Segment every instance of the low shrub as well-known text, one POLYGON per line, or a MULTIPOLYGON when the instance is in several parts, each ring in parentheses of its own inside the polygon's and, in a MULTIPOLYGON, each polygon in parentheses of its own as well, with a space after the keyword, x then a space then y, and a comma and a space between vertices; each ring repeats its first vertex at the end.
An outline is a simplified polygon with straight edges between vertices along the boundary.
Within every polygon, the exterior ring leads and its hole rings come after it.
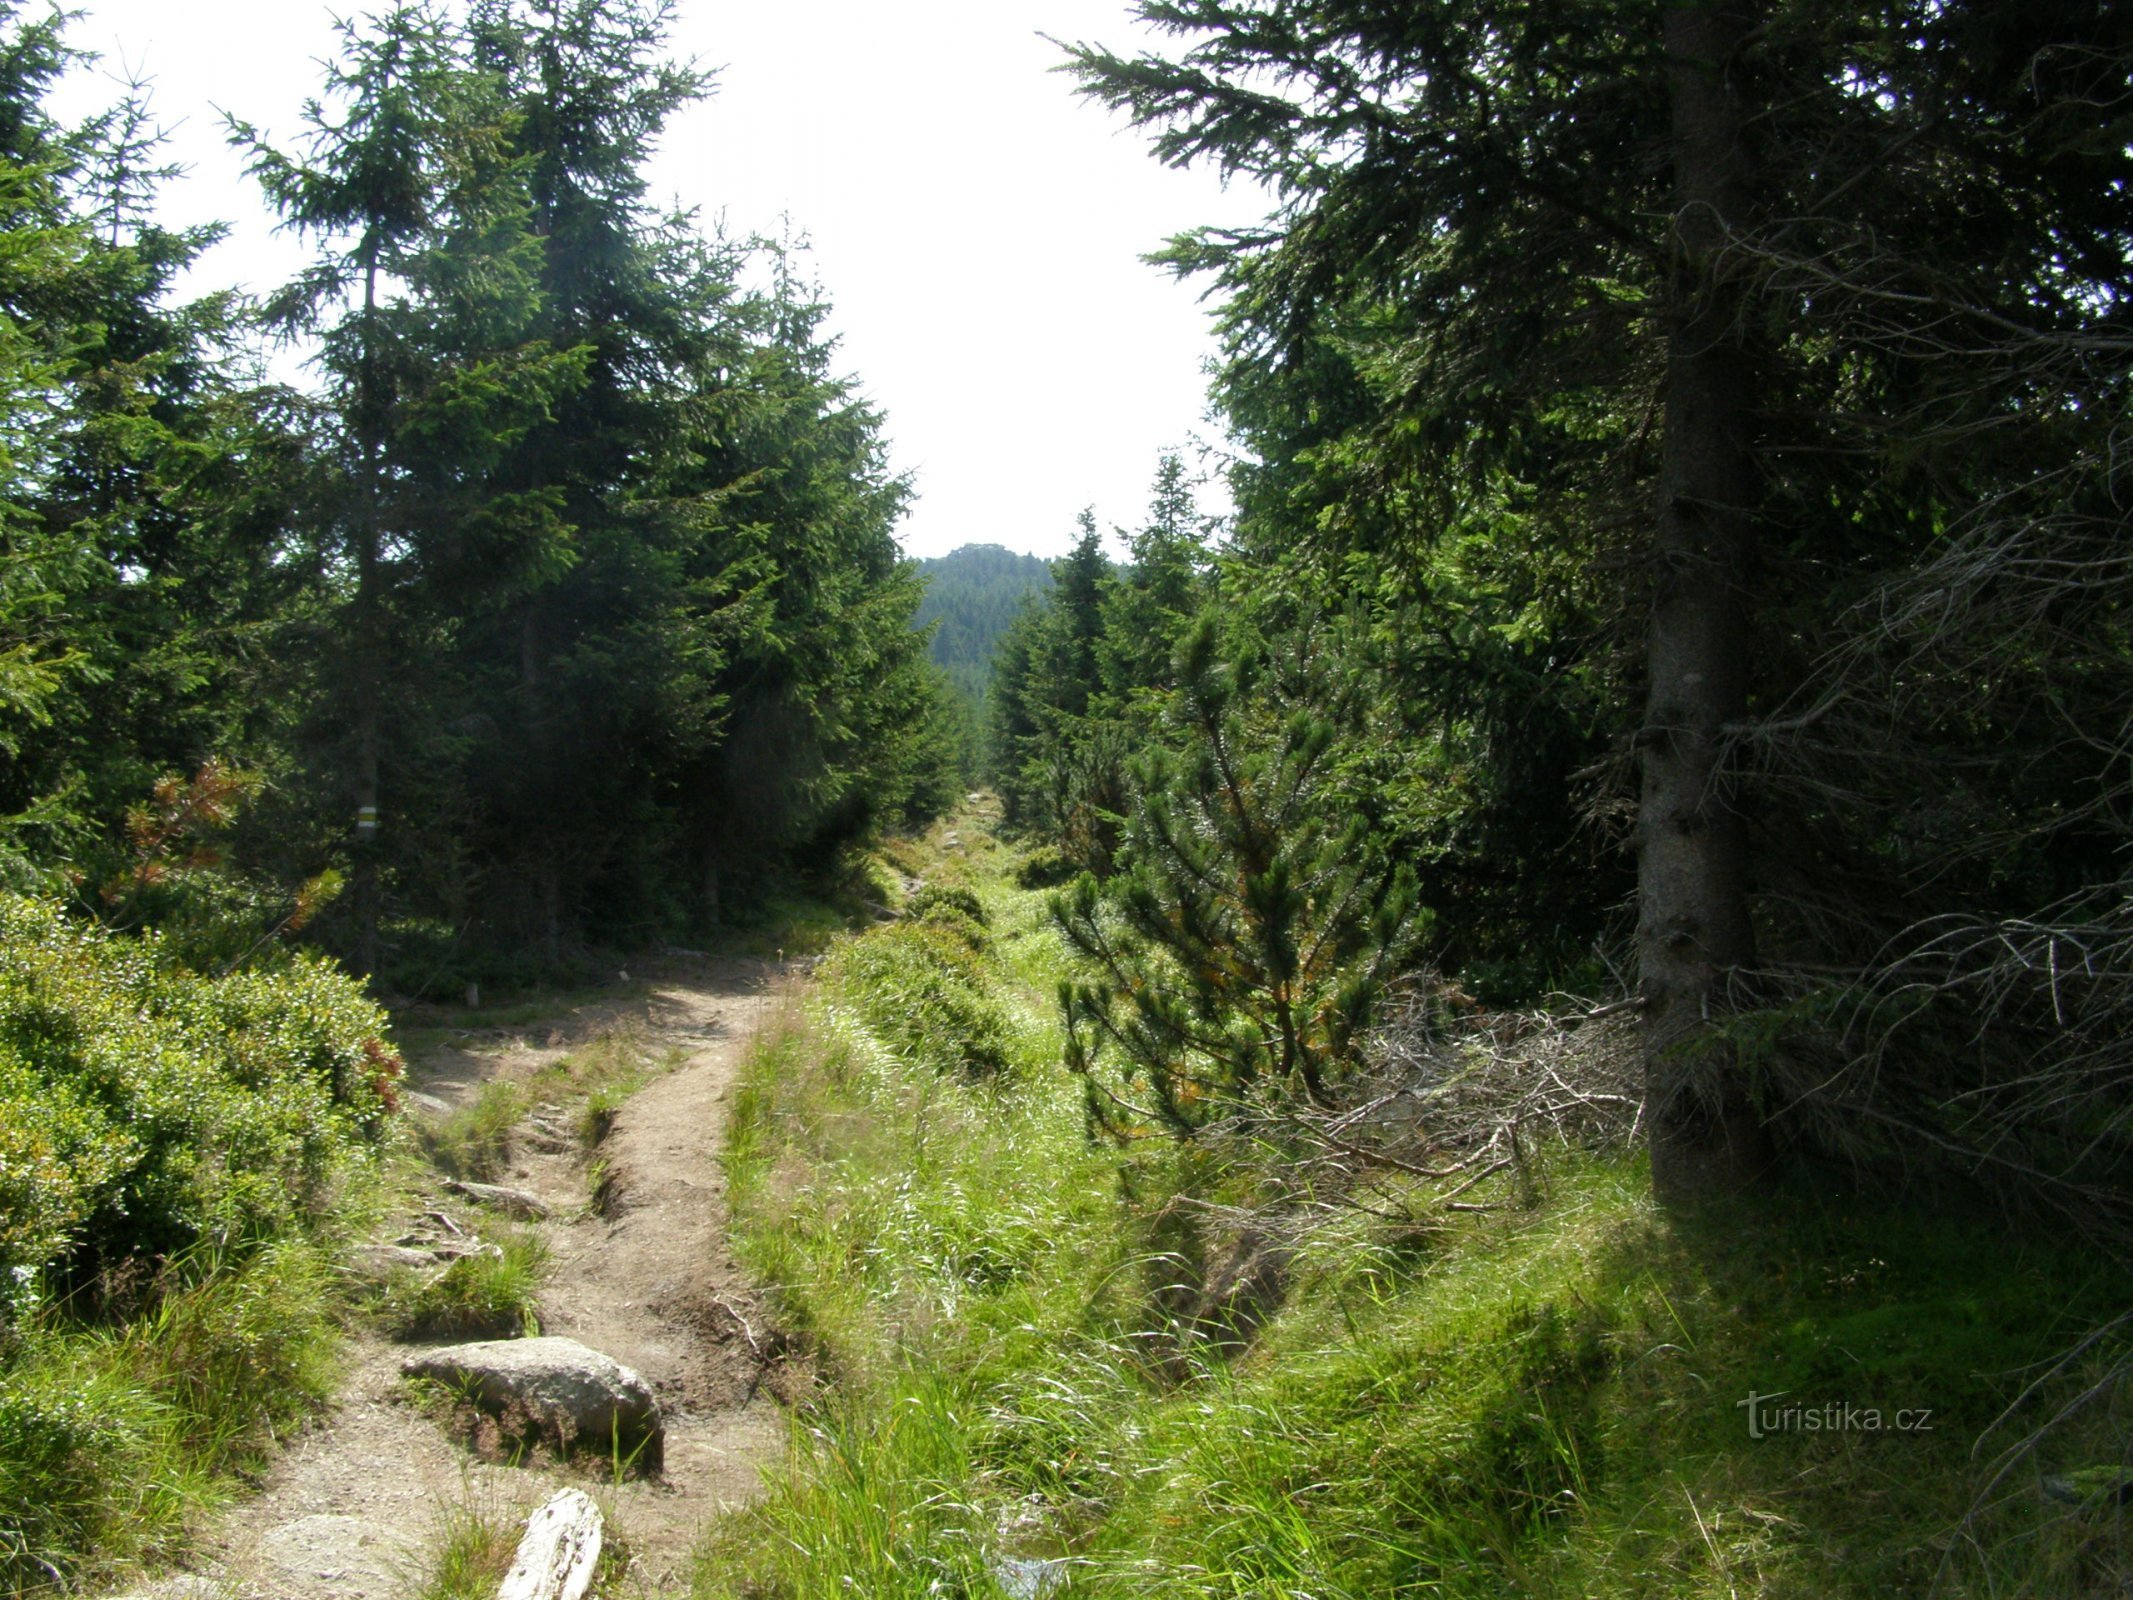
POLYGON ((1458 1179, 1379 1171, 1368 1188, 1303 1195, 1270 1148, 1163 1140, 1090 1144, 1053 1036, 1017 1028, 1011 1094, 940 1072, 933 1047, 874 1048, 928 984, 967 985, 1011 1017, 1041 1008, 1061 955, 1030 897, 995 891, 986 953, 921 919, 865 934, 824 965, 815 999, 753 1052, 734 1100, 726 1157, 737 1247, 819 1379, 763 1501, 714 1527, 701 1549, 694 1593, 733 1600, 1019 1592, 1059 1580, 1074 1596, 1477 1600, 1513 1593, 1600 1600, 1925 1594, 2053 1600, 2128 1590, 2126 1423, 2133 1355, 2124 1264, 1950 1191, 1861 1192, 1830 1174, 1687 1216, 1657 1209, 1640 1156, 1534 1138, 1511 1178, 1447 1207, 1458 1179), (1255 1231, 1280 1244, 1283 1282, 1245 1308, 1216 1291, 1244 1282, 1255 1231))
POLYGON ((373 1142, 397 1102, 401 1060, 385 1041, 386 1020, 355 983, 324 960, 302 956, 273 969, 206 977, 169 963, 157 936, 116 937, 71 919, 53 904, 0 896, 0 1273, 20 1317, 44 1273, 73 1289, 128 1258, 170 1258, 205 1243, 226 1250, 272 1238, 322 1214, 339 1166, 373 1142))
POLYGON ((962 917, 981 928, 986 926, 988 918, 981 901, 969 888, 952 885, 925 884, 913 894, 906 907, 906 915, 914 920, 926 920, 943 912, 962 917))
POLYGON ((825 963, 825 981, 850 999, 865 1026, 883 1045, 911 1062, 985 1078, 1002 1072, 1008 1064, 1008 1021, 987 991, 984 967, 967 940, 950 930, 922 922, 904 922, 840 943, 825 963))
POLYGON ((0 1595, 50 1594, 88 1569, 174 1554, 198 1510, 221 1499, 229 1474, 257 1468, 268 1446, 324 1401, 330 1389, 336 1306, 319 1251, 310 1244, 283 1240, 238 1261, 205 1250, 163 1268, 154 1287, 153 1308, 123 1326, 68 1327, 51 1311, 21 1331, 0 1378, 0 1595))
POLYGON ((73 920, 54 904, 0 895, 0 1594, 53 1591, 103 1562, 167 1552, 218 1486, 325 1397, 337 1308, 319 1250, 397 1104, 401 1061, 386 1041, 384 1015, 331 963, 304 954, 213 977, 186 968, 178 946, 156 934, 122 936, 73 920))

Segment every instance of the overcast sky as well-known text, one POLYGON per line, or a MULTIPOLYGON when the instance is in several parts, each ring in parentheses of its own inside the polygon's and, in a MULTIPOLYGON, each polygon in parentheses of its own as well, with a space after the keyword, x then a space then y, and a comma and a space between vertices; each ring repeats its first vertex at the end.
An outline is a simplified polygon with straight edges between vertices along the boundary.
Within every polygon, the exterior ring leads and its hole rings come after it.
MULTIPOLYGON (((783 218, 812 240, 846 368, 886 413, 895 467, 915 474, 919 500, 902 533, 912 555, 936 555, 966 542, 995 542, 1054 556, 1071 542, 1075 512, 1093 502, 1103 527, 1139 521, 1159 452, 1207 437, 1202 366, 1212 347, 1197 290, 1138 260, 1172 233, 1200 223, 1254 221, 1263 208, 1255 193, 1222 189, 1211 173, 1167 171, 1109 112, 1076 98, 1043 34, 1128 47, 1144 37, 1120 0, 680 0, 674 53, 719 70, 716 94, 673 124, 651 174, 655 193, 724 217, 729 232, 778 231, 783 218)), ((357 8, 302 0, 80 0, 71 42, 154 79, 156 115, 176 130, 171 153, 192 170, 165 198, 166 221, 228 220, 235 232, 202 266, 193 287, 277 284, 302 258, 294 241, 274 234, 223 135, 218 107, 287 137, 334 41, 331 16, 357 8)), ((93 78, 72 84, 60 110, 75 116, 116 91, 93 78)))

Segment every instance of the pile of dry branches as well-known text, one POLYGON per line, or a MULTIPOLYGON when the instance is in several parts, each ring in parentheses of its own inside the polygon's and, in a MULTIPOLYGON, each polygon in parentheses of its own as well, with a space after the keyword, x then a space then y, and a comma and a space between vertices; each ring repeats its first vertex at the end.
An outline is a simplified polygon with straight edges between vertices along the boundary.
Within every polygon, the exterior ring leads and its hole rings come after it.
POLYGON ((1364 1069, 1328 1108, 1300 1099, 1238 1115, 1202 1134, 1274 1152, 1278 1207, 1361 1209, 1402 1221, 1438 1212, 1486 1210, 1504 1202, 1489 1180, 1506 1177, 1522 1188, 1532 1176, 1531 1159, 1547 1147, 1621 1148, 1636 1140, 1641 1106, 1641 1059, 1631 1004, 1571 1005, 1552 1010, 1486 1011, 1438 980, 1412 980, 1369 1037, 1364 1069))

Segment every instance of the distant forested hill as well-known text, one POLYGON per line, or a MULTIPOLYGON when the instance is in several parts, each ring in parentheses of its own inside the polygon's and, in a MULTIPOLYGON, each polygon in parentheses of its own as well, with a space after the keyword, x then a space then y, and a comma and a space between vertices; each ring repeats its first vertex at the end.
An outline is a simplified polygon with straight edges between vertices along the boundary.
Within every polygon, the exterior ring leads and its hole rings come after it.
POLYGON ((990 681, 993 650, 1025 595, 1047 589, 1051 582, 1050 564, 1039 557, 1018 553, 996 544, 964 545, 948 555, 918 563, 926 588, 914 622, 922 628, 938 619, 940 626, 931 644, 932 659, 946 671, 960 693, 973 702, 980 701, 990 681))

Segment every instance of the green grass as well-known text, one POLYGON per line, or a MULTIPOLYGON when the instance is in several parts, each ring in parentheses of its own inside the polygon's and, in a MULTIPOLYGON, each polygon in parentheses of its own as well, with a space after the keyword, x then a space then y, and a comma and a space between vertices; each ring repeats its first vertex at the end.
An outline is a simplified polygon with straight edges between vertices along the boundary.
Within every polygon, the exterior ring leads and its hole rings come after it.
POLYGON ((472 1100, 422 1129, 422 1141, 426 1155, 435 1166, 452 1176, 473 1181, 492 1181, 508 1166, 513 1134, 530 1105, 525 1088, 520 1083, 497 1079, 483 1083, 472 1100))
MULTIPOLYGON (((489 1502, 466 1497, 444 1510, 425 1556, 413 1600, 491 1600, 510 1567, 525 1529, 524 1519, 489 1502)), ((602 1505, 604 1543, 588 1594, 598 1598, 627 1592, 622 1587, 630 1558, 628 1537, 610 1505, 602 1505)))
POLYGON ((2117 1500, 2126 1400, 2111 1389, 1975 1512, 1985 1458, 2104 1374, 2112 1349, 2049 1382, 2019 1419, 1979 1443, 2040 1363, 2125 1307, 2133 1282, 2049 1228, 2020 1228, 1954 1194, 1865 1195, 1833 1175, 1691 1219, 1657 1212, 1640 1159, 1557 1152, 1539 1157, 1493 1211, 1415 1225, 1345 1211, 1309 1225, 1289 1269, 1289 1293, 1234 1360, 1179 1339, 1165 1285, 1218 1238, 1172 1196, 1236 1202, 1264 1172, 1149 1144, 1124 1153, 1089 1145, 1048 1000, 1061 960, 1035 895, 1005 888, 1013 862, 967 827, 953 870, 984 910, 967 983, 1001 1021, 1004 1068, 980 1080, 901 1024, 883 994, 914 981, 896 929, 870 933, 831 954, 811 1003, 786 1017, 750 1062, 734 1108, 727 1159, 740 1248, 827 1379, 764 1503, 721 1524, 698 1566, 698 1596, 994 1594, 991 1555, 1070 1557, 1069 1595, 1337 1600, 1427 1597, 2037 1596, 2116 1592, 2130 1569, 2117 1500), (1795 1426, 1751 1439, 1744 1399, 1796 1405, 1795 1426), (1849 1403, 1854 1427, 1808 1432, 1799 1416, 1849 1403), (1931 1412, 1929 1429, 1897 1430, 1896 1412, 1931 1412))
POLYGON ((202 1251, 169 1269, 151 1308, 124 1324, 80 1325, 51 1310, 13 1336, 14 1352, 0 1381, 0 1594, 45 1593, 89 1575, 168 1556, 183 1546, 191 1519, 228 1496, 234 1476, 257 1468, 275 1439, 307 1417, 331 1393, 338 1301, 318 1248, 283 1241, 234 1264, 202 1251))
POLYGON ((453 1260, 437 1273, 399 1271, 385 1284, 378 1309, 389 1331, 399 1338, 498 1338, 538 1334, 537 1298, 548 1268, 549 1252, 539 1233, 521 1229, 502 1231, 492 1239, 496 1254, 485 1250, 453 1260))
POLYGON ((483 1083, 471 1101, 421 1129, 424 1154, 439 1169, 463 1180, 492 1181, 508 1167, 516 1131, 529 1112, 541 1104, 577 1102, 576 1121, 580 1139, 588 1148, 601 1142, 621 1105, 657 1073, 671 1068, 682 1057, 678 1048, 656 1061, 632 1028, 612 1029, 522 1079, 493 1078, 483 1083))
POLYGON ((492 1510, 463 1503, 445 1510, 426 1557, 420 1585, 415 1591, 415 1600, 491 1600, 511 1564, 524 1527, 516 1520, 492 1510))
POLYGON ((330 962, 301 955, 209 976, 186 965, 179 942, 156 934, 116 935, 50 904, 0 895, 0 1594, 72 1592, 84 1582, 181 1548, 189 1525, 329 1393, 335 1329, 346 1307, 324 1261, 375 1198, 402 1068, 380 1010, 330 962))
POLYGON ((695 1595, 865 1595, 870 1600, 919 1600, 919 1596, 989 1595, 984 1511, 964 1497, 976 1469, 954 1387, 914 1378, 886 1410, 822 1408, 797 1435, 785 1470, 773 1475, 766 1500, 746 1514, 715 1525, 699 1557, 695 1595))

